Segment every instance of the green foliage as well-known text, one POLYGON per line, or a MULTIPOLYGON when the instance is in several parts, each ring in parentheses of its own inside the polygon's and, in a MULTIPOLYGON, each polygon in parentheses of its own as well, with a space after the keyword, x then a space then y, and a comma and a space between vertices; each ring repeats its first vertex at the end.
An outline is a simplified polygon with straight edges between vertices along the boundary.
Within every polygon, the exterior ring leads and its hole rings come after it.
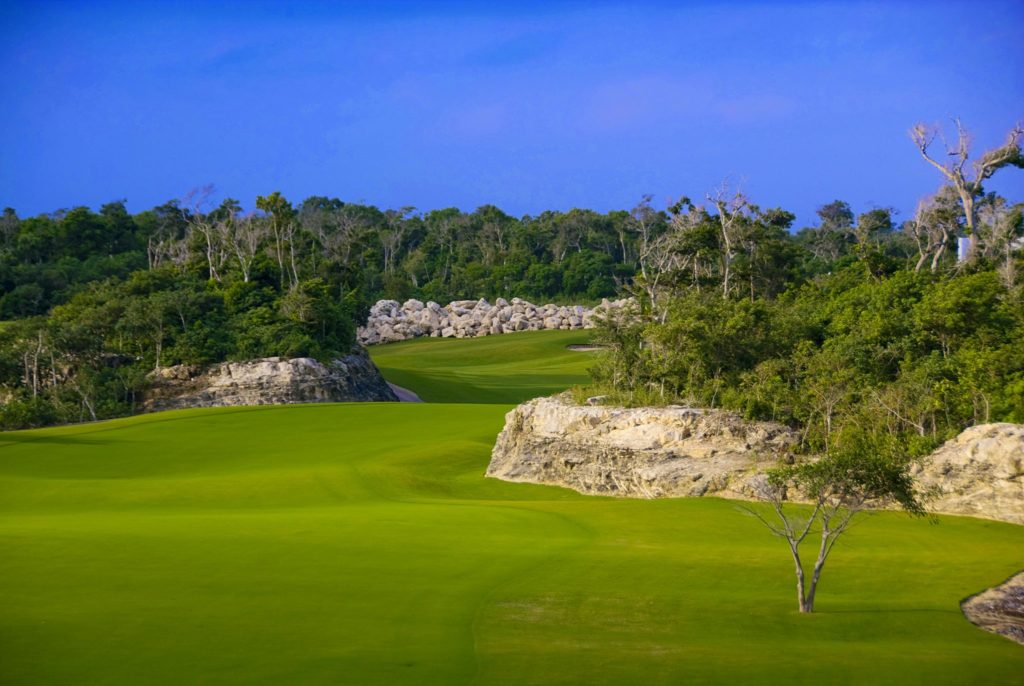
POLYGON ((3 428, 21 428, 53 423, 112 417, 133 413, 139 393, 145 388, 147 371, 176 364, 204 365, 225 360, 273 356, 292 357, 310 356, 326 361, 347 354, 354 341, 354 315, 360 306, 352 295, 339 294, 324 280, 316 277, 286 288, 252 282, 235 282, 227 286, 170 268, 133 272, 126 281, 95 282, 63 304, 54 308, 48 317, 13 321, 0 332, 0 391, 11 396, 0 418, 3 428))
POLYGON ((630 404, 678 402, 736 410, 749 418, 782 421, 801 428, 806 450, 827 451, 835 434, 852 425, 881 427, 907 444, 910 454, 920 454, 974 422, 1014 421, 1021 416, 1024 325, 1021 302, 994 271, 982 269, 941 276, 902 269, 883 277, 854 263, 837 272, 791 288, 777 299, 725 299, 715 291, 686 290, 669 302, 663 322, 640 318, 607 322, 597 336, 610 350, 594 369, 595 394, 607 394, 630 404))
POLYGON ((612 352, 594 364, 594 376, 602 391, 630 403, 681 402, 725 407, 802 426, 810 446, 825 447, 836 417, 862 416, 870 405, 877 421, 915 432, 924 446, 972 419, 1020 416, 1021 355, 1012 344, 1021 323, 1019 287, 1014 286, 1013 236, 1019 235, 1021 208, 986 195, 986 249, 969 270, 943 275, 936 246, 935 272, 916 273, 910 236, 897 232, 889 210, 875 208, 857 215, 839 200, 820 209, 820 227, 789 234, 795 216, 780 208, 760 209, 739 193, 727 203, 700 208, 685 197, 662 213, 646 198, 630 212, 576 209, 515 218, 488 204, 468 213, 452 208, 418 214, 411 208, 388 210, 316 196, 294 205, 278 191, 258 198, 252 215, 231 198, 209 208, 202 192, 132 216, 120 200, 93 212, 81 207, 22 220, 9 208, 0 216, 0 319, 25 320, 50 312, 50 321, 9 340, 5 355, 23 367, 0 368, 0 390, 13 396, 49 397, 58 418, 130 413, 140 386, 140 370, 181 362, 201 364, 227 359, 278 355, 329 358, 347 349, 370 304, 381 296, 441 301, 519 296, 544 301, 594 302, 624 290, 635 295, 646 323, 616 322, 603 333, 612 352), (49 381, 24 373, 24 355, 49 357, 49 381), (45 352, 31 348, 42 330, 45 352))
POLYGON ((924 507, 909 470, 908 453, 899 438, 873 427, 867 429, 857 426, 848 426, 839 431, 829 451, 820 459, 778 466, 768 472, 769 483, 778 488, 793 486, 797 488, 801 496, 812 502, 834 501, 838 507, 858 507, 875 502, 893 502, 911 514, 923 515, 924 507))

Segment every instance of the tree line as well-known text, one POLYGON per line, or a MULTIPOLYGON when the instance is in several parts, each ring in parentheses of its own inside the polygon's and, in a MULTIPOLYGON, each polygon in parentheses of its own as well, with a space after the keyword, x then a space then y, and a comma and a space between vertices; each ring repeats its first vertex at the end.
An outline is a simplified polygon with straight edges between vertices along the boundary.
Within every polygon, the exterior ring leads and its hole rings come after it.
POLYGON ((121 201, 24 218, 8 207, 0 218, 0 325, 0 423, 7 428, 131 414, 148 373, 163 366, 278 355, 329 358, 346 353, 369 305, 378 298, 448 300, 498 296, 585 302, 624 292, 636 294, 643 317, 606 326, 603 336, 611 351, 594 378, 627 402, 684 401, 741 408, 746 414, 800 423, 812 442, 829 432, 845 392, 824 411, 806 406, 809 371, 842 367, 836 377, 874 394, 898 377, 938 388, 931 396, 902 386, 884 392, 959 408, 922 412, 885 400, 897 415, 936 437, 971 417, 1006 416, 1013 399, 993 389, 1015 369, 1014 355, 994 352, 1016 327, 1021 206, 984 190, 982 183, 999 169, 1019 164, 1019 129, 1001 146, 968 165, 967 143, 950 146, 949 162, 934 162, 934 133, 915 127, 914 141, 923 156, 943 170, 944 185, 901 224, 889 208, 865 208, 859 214, 840 199, 819 207, 817 225, 794 231, 792 212, 755 204, 746 194, 725 184, 697 198, 681 197, 660 208, 646 195, 632 208, 601 213, 583 208, 516 218, 489 204, 472 211, 385 209, 315 195, 295 205, 278 192, 258 197, 249 211, 232 198, 214 204, 210 187, 133 215, 121 201), (961 235, 971 235, 971 261, 958 263, 954 241, 961 235), (906 369, 938 352, 927 373, 906 369), (956 307, 977 308, 966 320, 957 320, 956 307))

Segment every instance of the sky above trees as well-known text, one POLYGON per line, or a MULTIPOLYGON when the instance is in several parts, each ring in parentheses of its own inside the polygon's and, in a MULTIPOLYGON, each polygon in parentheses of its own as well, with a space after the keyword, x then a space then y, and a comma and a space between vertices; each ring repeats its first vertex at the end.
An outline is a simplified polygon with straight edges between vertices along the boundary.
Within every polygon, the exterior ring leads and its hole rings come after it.
MULTIPOLYGON (((781 205, 798 214, 797 226, 814 222, 815 207, 840 197, 858 210, 892 205, 907 219, 917 199, 939 187, 938 174, 920 159, 906 132, 916 121, 945 122, 959 115, 974 133, 978 149, 999 145, 1012 124, 1024 117, 1024 51, 1019 40, 1024 8, 1020 2, 874 3, 517 3, 484 10, 469 3, 239 3, 8 2, 0 4, 0 67, 5 75, 5 104, 0 110, 0 205, 15 207, 22 216, 125 198, 131 211, 140 211, 208 183, 251 208, 256 195, 278 190, 296 201, 315 193, 390 207, 413 205, 422 210, 493 203, 515 215, 579 206, 602 210, 631 207, 647 192, 659 207, 682 194, 699 197, 728 177, 763 205, 781 205)), ((995 178, 990 187, 1016 200, 1024 196, 1024 172, 1009 170, 995 178)))

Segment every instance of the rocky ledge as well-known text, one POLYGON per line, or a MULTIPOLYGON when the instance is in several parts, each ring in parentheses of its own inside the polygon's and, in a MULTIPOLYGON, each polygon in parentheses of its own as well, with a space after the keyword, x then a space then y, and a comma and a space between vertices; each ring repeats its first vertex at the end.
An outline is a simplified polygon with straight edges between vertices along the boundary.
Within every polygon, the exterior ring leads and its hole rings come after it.
POLYGON ((499 297, 493 305, 483 299, 455 301, 444 307, 435 302, 381 300, 372 306, 366 324, 357 330, 357 340, 364 345, 401 341, 422 336, 468 338, 524 331, 550 329, 569 330, 593 328, 596 318, 615 308, 620 308, 632 303, 629 299, 610 301, 606 299, 594 308, 580 306, 536 305, 518 298, 509 301, 499 297))
POLYGON ((143 400, 143 412, 200 407, 358 401, 398 401, 396 395, 389 387, 363 348, 356 348, 351 354, 327 364, 308 358, 283 359, 275 357, 239 362, 226 362, 205 367, 184 365, 163 368, 151 374, 150 385, 143 400))
POLYGON ((495 444, 487 475, 505 480, 565 486, 583 493, 645 498, 713 495, 736 498, 752 498, 756 474, 787 454, 796 443, 797 433, 780 424, 747 422, 729 412, 678 407, 628 409, 616 407, 574 405, 566 394, 525 402, 506 415, 506 423, 495 444))
MULTIPOLYGON (((780 424, 745 421, 729 412, 678 407, 625 409, 617 407, 573 405, 567 394, 525 402, 507 414, 504 428, 498 436, 486 474, 503 480, 565 486, 583 493, 647 498, 713 495, 728 498, 749 499, 755 495, 763 470, 786 457, 798 440, 794 431, 780 424)), ((923 488, 937 494, 928 504, 932 512, 976 516, 1024 524, 1024 425, 992 424, 973 427, 946 443, 916 468, 916 478, 923 488)))
POLYGON ((964 601, 961 606, 966 617, 974 624, 985 630, 1002 635, 1024 645, 1024 571, 1012 577, 1001 585, 986 590, 964 601))
POLYGON ((961 514, 1024 524, 1024 426, 1006 423, 995 423, 970 427, 940 447, 915 468, 914 475, 921 486, 934 492, 935 496, 928 506, 938 512, 961 514))

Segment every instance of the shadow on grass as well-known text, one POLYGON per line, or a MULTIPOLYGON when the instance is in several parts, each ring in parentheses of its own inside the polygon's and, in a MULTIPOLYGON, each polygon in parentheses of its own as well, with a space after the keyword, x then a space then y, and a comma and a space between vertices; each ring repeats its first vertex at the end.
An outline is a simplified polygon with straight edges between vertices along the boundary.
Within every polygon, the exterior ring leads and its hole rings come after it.
POLYGON ((0 449, 25 444, 52 444, 97 446, 110 444, 114 441, 94 438, 90 436, 67 436, 47 434, 40 435, 8 434, 0 433, 0 449))

